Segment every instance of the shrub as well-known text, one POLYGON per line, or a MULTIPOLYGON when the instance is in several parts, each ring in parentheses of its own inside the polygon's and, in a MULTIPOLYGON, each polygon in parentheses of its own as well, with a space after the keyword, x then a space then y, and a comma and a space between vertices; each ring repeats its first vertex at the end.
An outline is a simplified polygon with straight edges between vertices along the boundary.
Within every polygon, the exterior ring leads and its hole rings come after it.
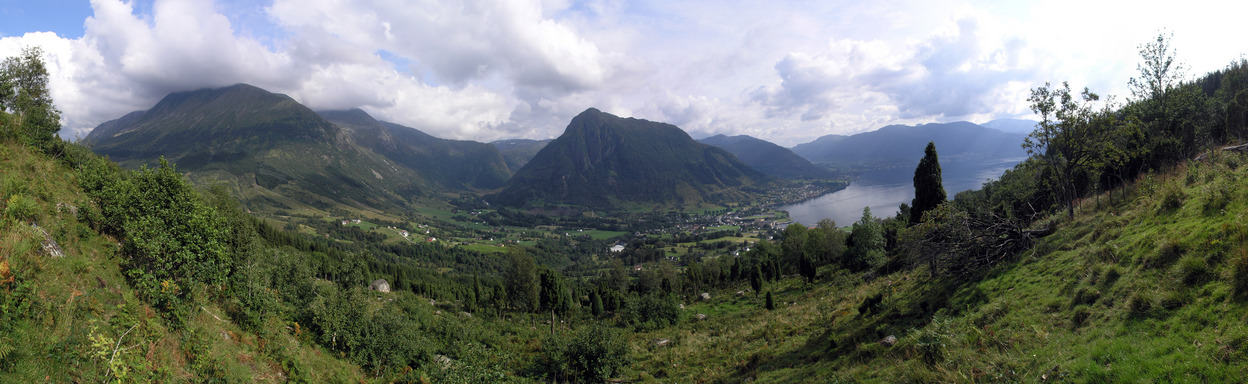
POLYGON ((936 364, 944 361, 948 343, 952 340, 953 327, 950 319, 934 316, 932 321, 924 328, 913 333, 913 339, 915 348, 924 361, 929 364, 936 364))
POLYGON ((1238 297, 1243 298, 1248 297, 1248 249, 1240 248, 1233 257, 1230 264, 1231 272, 1231 284, 1234 292, 1238 297))
POLYGON ((1181 258, 1178 263, 1178 274, 1184 284, 1188 286, 1195 286, 1208 280, 1210 273, 1207 263, 1203 258, 1193 255, 1189 255, 1181 258))
POLYGON ((1182 207, 1183 202, 1187 197, 1180 186, 1167 184, 1164 189, 1161 202, 1157 213, 1162 213, 1168 211, 1172 211, 1182 207))
POLYGON ((16 220, 23 221, 27 221, 34 220, 38 211, 37 202, 32 198, 19 194, 11 196, 8 200, 5 210, 5 215, 16 220))
POLYGON ((1086 287, 1081 287, 1076 292, 1071 301, 1071 307, 1076 307, 1084 305, 1089 305, 1095 303, 1100 298, 1101 294, 1100 292, 1086 287))
POLYGON ((1152 295, 1146 292, 1135 292, 1128 301, 1129 316, 1135 318, 1146 318, 1153 308, 1153 299, 1152 295))
POLYGON ((1152 256, 1145 259, 1144 264, 1144 268, 1163 268, 1167 267, 1184 255, 1185 251, 1182 245, 1177 241, 1171 238, 1167 238, 1160 243, 1156 251, 1152 256))

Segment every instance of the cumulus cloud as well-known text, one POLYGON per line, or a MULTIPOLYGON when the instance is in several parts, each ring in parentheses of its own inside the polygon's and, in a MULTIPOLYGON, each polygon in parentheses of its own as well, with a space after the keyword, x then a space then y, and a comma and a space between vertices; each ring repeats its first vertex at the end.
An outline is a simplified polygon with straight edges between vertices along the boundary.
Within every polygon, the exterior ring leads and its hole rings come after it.
POLYGON ((823 121, 835 114, 850 111, 895 111, 893 117, 900 119, 927 118, 963 118, 977 114, 996 112, 1000 105, 997 96, 1011 88, 1016 80, 1029 78, 1035 71, 1033 63, 1018 59, 1028 49, 1022 41, 1013 38, 996 47, 986 47, 975 20, 960 20, 955 33, 933 36, 922 42, 900 47, 877 41, 833 40, 826 49, 814 52, 792 52, 776 63, 774 67, 779 83, 760 87, 751 93, 751 100, 767 107, 768 117, 779 118, 796 114, 802 121, 823 121))
MULTIPOLYGON (((881 3, 833 2, 794 4, 767 2, 695 0, 689 1, 439 0, 271 0, 265 4, 234 0, 153 0, 150 5, 120 0, 91 0, 93 14, 84 21, 84 35, 76 38, 40 32, 0 38, 0 56, 15 55, 24 46, 39 45, 47 52, 53 96, 64 113, 65 137, 80 136, 101 122, 151 106, 169 92, 247 83, 291 96, 314 109, 362 108, 375 116, 453 139, 549 138, 560 134, 571 117, 591 106, 615 114, 673 123, 697 134, 748 134, 790 146, 828 133, 849 134, 888 125, 1025 116, 1027 90, 1047 80, 1088 83, 1103 94, 1116 92, 1108 85, 1125 83, 1134 67, 1134 43, 1145 42, 1156 29, 1152 24, 1084 30, 1054 29, 1048 20, 1067 17, 1070 7, 1034 4, 995 6, 942 0, 881 3)), ((1213 29, 1193 38, 1176 28, 1176 42, 1226 34, 1213 29)), ((1148 19, 1139 6, 1132 18, 1148 19)), ((1097 26, 1093 19, 1074 24, 1097 26)))

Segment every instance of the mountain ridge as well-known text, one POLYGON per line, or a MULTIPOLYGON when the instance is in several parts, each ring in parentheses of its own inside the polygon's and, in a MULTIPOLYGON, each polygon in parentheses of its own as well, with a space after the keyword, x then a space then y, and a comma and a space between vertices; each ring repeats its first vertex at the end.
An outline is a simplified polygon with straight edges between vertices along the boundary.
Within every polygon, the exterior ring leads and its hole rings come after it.
POLYGON ((564 133, 544 147, 510 179, 502 191, 493 197, 500 203, 511 206, 521 206, 540 201, 595 207, 608 207, 620 202, 629 202, 692 205, 705 202, 726 201, 743 197, 738 188, 768 181, 768 176, 743 164, 732 154, 722 149, 696 142, 685 132, 674 125, 631 118, 622 118, 590 108, 572 119, 564 133))

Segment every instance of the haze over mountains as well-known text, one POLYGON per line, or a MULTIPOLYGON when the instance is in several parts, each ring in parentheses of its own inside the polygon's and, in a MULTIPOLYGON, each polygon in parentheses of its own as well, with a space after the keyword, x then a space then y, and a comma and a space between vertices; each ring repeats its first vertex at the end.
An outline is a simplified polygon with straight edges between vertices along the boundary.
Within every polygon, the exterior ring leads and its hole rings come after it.
MULTIPOLYGON (((314 112, 289 97, 244 84, 228 87, 170 94, 149 110, 137 111, 100 125, 85 138, 97 151, 130 168, 153 163, 163 155, 196 181, 224 182, 253 209, 324 209, 339 203, 379 209, 411 203, 413 198, 445 193, 497 191, 496 199, 505 205, 526 206, 537 202, 602 207, 625 203, 686 205, 743 198, 741 188, 765 185, 774 177, 794 179, 828 179, 850 174, 842 171, 890 167, 911 167, 927 141, 936 141, 943 162, 1024 156, 1019 144, 1024 136, 964 122, 890 127, 851 136, 831 135, 788 149, 754 137, 717 135, 697 141, 674 125, 616 116, 591 108, 572 119, 563 135, 554 140, 515 139, 488 143, 441 139, 412 128, 377 120, 360 109, 314 112)), ((986 125, 1019 131, 1035 122, 1001 119, 986 125)))
POLYGON ((925 124, 916 126, 890 125, 877 130, 849 136, 828 135, 809 143, 798 145, 792 148, 793 152, 819 165, 827 166, 863 168, 914 167, 928 142, 935 142, 942 163, 976 160, 1025 157, 1027 153, 1020 147, 1026 134, 1005 132, 967 122, 925 124))
POLYGON ((759 171, 769 175, 785 178, 818 179, 826 179, 836 177, 834 173, 825 168, 817 166, 788 149, 767 141, 745 135, 733 136, 717 135, 699 140, 702 143, 722 148, 735 155, 745 164, 759 171))

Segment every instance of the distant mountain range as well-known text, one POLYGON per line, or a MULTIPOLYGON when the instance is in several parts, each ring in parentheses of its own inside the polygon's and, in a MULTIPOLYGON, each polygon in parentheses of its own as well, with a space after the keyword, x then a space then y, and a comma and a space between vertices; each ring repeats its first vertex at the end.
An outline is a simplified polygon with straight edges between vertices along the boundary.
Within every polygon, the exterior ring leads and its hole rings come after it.
POLYGON ((553 140, 543 140, 513 139, 507 140, 495 141, 491 143, 502 155, 507 165, 513 172, 518 170, 526 164, 543 148, 553 140))
POLYGON ((510 176, 510 170, 499 151, 489 144, 471 141, 448 140, 435 137, 413 128, 377 120, 358 108, 344 111, 320 111, 321 116, 349 132, 356 143, 413 170, 426 181, 447 190, 489 189, 501 187, 510 176))
POLYGON ((1014 119, 998 119, 982 124, 983 127, 995 129, 1009 133, 1016 133, 1028 135, 1034 131, 1039 122, 1034 120, 1014 119))
MULTIPOLYGON (((927 142, 935 140, 942 162, 1026 156, 1019 146, 1025 136, 964 122, 910 126, 895 125, 852 136, 828 135, 790 150, 750 136, 713 136, 698 142, 674 125, 612 115, 590 108, 572 119, 564 133, 555 140, 507 140, 490 143, 441 139, 412 128, 377 120, 360 109, 314 112, 289 97, 244 84, 170 94, 149 110, 133 112, 97 127, 83 140, 126 167, 136 168, 165 156, 196 182, 226 182, 252 210, 327 210, 340 204, 369 209, 409 205, 414 198, 457 192, 496 193, 490 198, 505 205, 567 204, 599 208, 636 203, 675 206, 727 202, 748 197, 745 188, 766 186, 776 178, 820 179, 836 177, 827 167, 840 170, 916 165, 927 142)), ((1036 122, 1000 119, 984 125, 1010 131, 1025 132, 1036 122)))
POLYGON ((563 134, 545 146, 511 178, 494 200, 507 206, 521 206, 537 204, 566 204, 595 207, 611 207, 629 203, 673 205, 691 205, 704 202, 725 202, 745 197, 739 188, 760 185, 770 181, 769 177, 740 162, 736 156, 722 149, 694 141, 687 133, 673 125, 631 118, 622 118, 591 108, 573 118, 563 134))
MULTIPOLYGON (((792 148, 793 152, 819 165, 841 168, 882 168, 902 166, 914 167, 923 156, 923 149, 929 141, 935 142, 941 162, 968 161, 1017 157, 1025 157, 1027 153, 1020 147, 1026 134, 1005 132, 967 122, 925 124, 916 126, 892 125, 873 131, 850 136, 832 135, 821 137, 812 142, 798 145, 792 148)), ((1015 128, 1018 123, 1001 123, 1015 128)))
POLYGON ((742 162, 756 170, 775 177, 798 179, 827 179, 835 177, 834 173, 825 168, 817 166, 788 149, 767 141, 744 135, 733 136, 717 135, 699 140, 699 142, 721 148, 735 155, 742 162))

